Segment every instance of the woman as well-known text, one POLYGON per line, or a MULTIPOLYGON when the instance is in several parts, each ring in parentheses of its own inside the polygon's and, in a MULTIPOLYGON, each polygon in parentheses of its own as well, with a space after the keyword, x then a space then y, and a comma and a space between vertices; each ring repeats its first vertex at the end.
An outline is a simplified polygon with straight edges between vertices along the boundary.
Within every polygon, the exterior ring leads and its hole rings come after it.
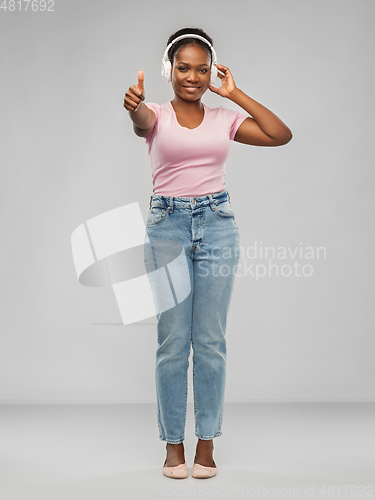
MULTIPOLYGON (((239 255, 239 233, 228 192, 225 186, 225 161, 229 153, 230 139, 244 144, 263 146, 278 146, 288 143, 292 137, 290 129, 273 113, 238 88, 228 67, 217 63, 211 39, 203 30, 196 28, 184 28, 172 34, 168 40, 162 71, 165 80, 171 82, 174 93, 173 100, 162 105, 145 103, 144 78, 142 69, 138 74, 138 84, 129 88, 125 95, 124 106, 129 112, 136 135, 145 138, 151 161, 154 188, 146 228, 146 242, 152 243, 158 240, 174 240, 184 247, 189 272, 190 284, 181 278, 170 284, 174 292, 175 305, 157 315, 158 344, 155 373, 156 378, 158 422, 161 440, 166 441, 167 456, 163 466, 163 473, 169 477, 188 477, 183 445, 186 416, 188 363, 191 344, 193 348, 193 369, 195 432, 198 439, 192 473, 193 477, 213 477, 218 469, 213 459, 213 438, 221 435, 226 363, 226 349, 225 334, 227 317, 239 255), (247 114, 222 107, 210 108, 200 101, 207 89, 237 104, 247 114), (216 73, 221 82, 220 88, 213 85, 216 73), (191 292, 179 302, 178 292, 191 292)), ((155 251, 145 256, 147 272, 155 269, 155 251)), ((168 288, 153 288, 155 302, 166 297, 168 288)))

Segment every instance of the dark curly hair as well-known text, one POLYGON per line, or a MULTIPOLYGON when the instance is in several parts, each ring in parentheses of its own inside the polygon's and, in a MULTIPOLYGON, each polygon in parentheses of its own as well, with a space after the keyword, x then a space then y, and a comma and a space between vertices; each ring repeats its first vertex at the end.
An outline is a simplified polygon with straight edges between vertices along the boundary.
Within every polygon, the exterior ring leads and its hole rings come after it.
MULTIPOLYGON (((173 65, 174 56, 180 47, 184 45, 193 43, 198 44, 204 48, 210 56, 210 64, 212 64, 212 53, 210 47, 206 43, 199 39, 195 38, 185 38, 180 40, 171 46, 168 52, 168 58, 172 65, 173 65)), ((172 34, 168 39, 167 46, 176 38, 182 35, 191 33, 199 35, 206 39, 213 46, 213 41, 211 37, 200 28, 191 27, 189 28, 184 28, 180 29, 172 34)))

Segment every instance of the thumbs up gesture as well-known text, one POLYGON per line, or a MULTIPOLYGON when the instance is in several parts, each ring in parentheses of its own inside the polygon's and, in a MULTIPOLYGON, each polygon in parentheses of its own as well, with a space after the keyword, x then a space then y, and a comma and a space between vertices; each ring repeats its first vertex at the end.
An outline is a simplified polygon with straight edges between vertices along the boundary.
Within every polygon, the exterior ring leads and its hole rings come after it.
POLYGON ((144 82, 144 73, 142 69, 138 73, 138 84, 133 86, 129 87, 129 90, 125 93, 124 104, 125 109, 129 111, 136 111, 140 105, 141 102, 145 99, 144 82))

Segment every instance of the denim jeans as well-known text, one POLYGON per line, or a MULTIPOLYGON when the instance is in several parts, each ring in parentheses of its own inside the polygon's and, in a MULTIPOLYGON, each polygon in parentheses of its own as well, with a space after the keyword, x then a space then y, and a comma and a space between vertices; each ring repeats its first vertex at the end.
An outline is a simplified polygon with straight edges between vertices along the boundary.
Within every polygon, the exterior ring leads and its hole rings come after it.
MULTIPOLYGON (((188 271, 188 277, 186 298, 168 309, 157 314, 157 342, 155 373, 157 400, 157 414, 160 439, 173 444, 181 443, 185 437, 186 411, 187 407, 189 358, 191 345, 193 349, 193 380, 195 435, 200 439, 209 440, 221 435, 226 371, 226 334, 227 317, 240 253, 238 228, 228 192, 222 191, 197 197, 182 197, 151 195, 150 208, 146 225, 145 244, 144 262, 147 273, 155 270, 155 253, 151 251, 158 239, 178 242, 186 257, 185 267, 188 271)), ((154 302, 160 302, 166 292, 165 288, 151 284, 154 302)), ((174 286, 178 288, 184 282, 178 279, 174 286)))

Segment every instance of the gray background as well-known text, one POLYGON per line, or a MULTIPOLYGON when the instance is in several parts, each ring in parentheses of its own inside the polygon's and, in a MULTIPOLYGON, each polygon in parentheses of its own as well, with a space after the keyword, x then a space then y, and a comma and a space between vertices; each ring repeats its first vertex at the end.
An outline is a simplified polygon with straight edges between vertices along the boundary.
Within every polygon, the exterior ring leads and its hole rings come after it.
MULTIPOLYGON (((92 217, 125 204, 138 202, 145 219, 152 190, 151 171, 145 140, 134 135, 127 111, 121 106, 126 88, 137 83, 138 69, 144 69, 146 101, 161 103, 173 98, 172 87, 160 79, 160 63, 169 35, 180 27, 202 27, 213 39, 219 63, 229 67, 239 88, 279 116, 291 128, 294 137, 287 146, 269 148, 233 143, 227 163, 226 185, 232 199, 243 249, 258 245, 277 247, 326 247, 326 258, 297 261, 314 266, 312 277, 265 277, 258 280, 247 274, 237 277, 228 321, 226 401, 374 401, 374 242, 373 219, 374 204, 373 131, 374 101, 373 24, 375 5, 371 0, 267 1, 123 1, 55 1, 55 12, 2 12, 0 18, 2 76, 1 81, 1 302, 0 397, 2 402, 92 402, 152 402, 156 399, 154 381, 156 327, 151 320, 124 327, 111 289, 83 287, 76 278, 69 238, 76 227, 92 217)), ((208 105, 242 109, 208 91, 202 100, 208 105)), ((294 260, 275 259, 279 267, 294 260)), ((190 368, 189 402, 193 399, 190 368)))

